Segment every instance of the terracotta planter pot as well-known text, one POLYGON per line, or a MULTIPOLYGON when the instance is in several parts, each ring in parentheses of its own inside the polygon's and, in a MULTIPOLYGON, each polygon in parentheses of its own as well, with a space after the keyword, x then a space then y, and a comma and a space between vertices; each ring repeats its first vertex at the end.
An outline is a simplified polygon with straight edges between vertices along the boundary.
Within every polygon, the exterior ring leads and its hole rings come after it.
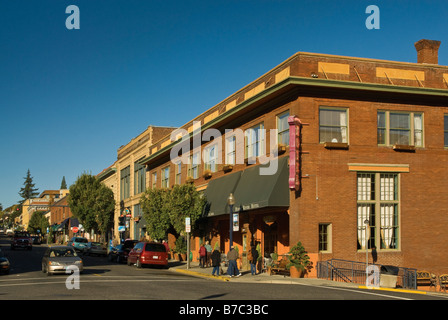
POLYGON ((296 266, 291 266, 290 269, 290 277, 293 278, 301 278, 303 276, 303 272, 302 270, 295 267, 296 266))

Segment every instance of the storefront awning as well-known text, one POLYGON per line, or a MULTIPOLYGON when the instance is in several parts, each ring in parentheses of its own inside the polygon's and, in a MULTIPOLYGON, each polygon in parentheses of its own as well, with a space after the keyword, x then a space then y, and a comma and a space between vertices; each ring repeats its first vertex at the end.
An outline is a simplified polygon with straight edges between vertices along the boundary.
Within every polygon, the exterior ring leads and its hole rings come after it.
POLYGON ((77 218, 70 218, 70 225, 71 229, 73 227, 79 227, 79 222, 77 218))
POLYGON ((267 207, 289 207, 290 203, 288 181, 289 177, 288 162, 289 157, 283 157, 278 159, 278 169, 271 174, 265 175, 260 175, 260 167, 268 167, 268 165, 260 165, 249 168, 243 171, 240 179, 234 193, 235 203, 235 211, 244 211, 267 207))
POLYGON ((204 193, 207 200, 207 204, 205 209, 204 216, 207 217, 222 215, 230 213, 229 205, 227 204, 227 200, 230 194, 235 192, 236 187, 241 176, 241 171, 229 174, 223 177, 215 179, 210 181, 204 193))
POLYGON ((207 203, 204 216, 209 217, 230 214, 230 209, 227 203, 227 199, 231 192, 234 194, 235 201, 234 212, 239 212, 267 207, 290 207, 288 180, 289 178, 288 161, 289 157, 283 157, 276 160, 278 164, 277 170, 267 175, 260 175, 260 167, 267 167, 270 165, 257 165, 235 173, 210 181, 204 194, 207 200, 207 203))

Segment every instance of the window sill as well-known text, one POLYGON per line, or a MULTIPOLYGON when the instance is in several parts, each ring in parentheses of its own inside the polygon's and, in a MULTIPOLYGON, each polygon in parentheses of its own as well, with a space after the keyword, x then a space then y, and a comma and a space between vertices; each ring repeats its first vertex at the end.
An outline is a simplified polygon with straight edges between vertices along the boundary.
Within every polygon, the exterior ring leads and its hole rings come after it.
POLYGON ((349 147, 348 143, 341 143, 329 142, 325 142, 324 145, 325 148, 327 149, 331 149, 348 150, 349 148, 349 147))
POLYGON ((409 145, 393 145, 393 150, 397 151, 410 152, 415 152, 416 149, 415 146, 409 145))

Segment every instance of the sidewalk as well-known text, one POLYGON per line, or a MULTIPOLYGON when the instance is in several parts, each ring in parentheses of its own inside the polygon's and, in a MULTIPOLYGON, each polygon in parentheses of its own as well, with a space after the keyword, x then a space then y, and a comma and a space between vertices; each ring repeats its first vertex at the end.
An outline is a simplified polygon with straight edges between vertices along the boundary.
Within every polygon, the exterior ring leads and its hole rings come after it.
POLYGON ((216 281, 222 281, 240 283, 262 283, 281 284, 300 285, 319 286, 336 287, 360 289, 371 290, 380 290, 387 291, 404 292, 418 294, 439 294, 447 296, 447 293, 419 290, 415 290, 395 288, 379 288, 367 287, 361 284, 340 282, 322 279, 312 278, 292 278, 288 276, 278 275, 268 275, 267 273, 263 273, 252 276, 250 271, 242 271, 240 277, 230 277, 226 274, 218 276, 212 276, 213 267, 204 268, 200 268, 198 262, 190 262, 190 266, 187 270, 187 262, 171 261, 169 262, 170 267, 169 271, 187 274, 192 276, 204 278, 216 281))
POLYGON ((229 277, 226 273, 219 276, 212 276, 213 267, 200 268, 198 262, 190 262, 190 268, 187 269, 187 262, 170 261, 170 271, 187 274, 198 277, 211 279, 211 280, 232 282, 247 283, 266 283, 285 284, 310 285, 317 286, 321 285, 326 286, 336 286, 358 288, 359 284, 337 282, 333 281, 314 278, 301 278, 297 279, 281 275, 268 275, 267 273, 263 273, 252 276, 250 271, 241 271, 241 276, 237 277, 229 277))

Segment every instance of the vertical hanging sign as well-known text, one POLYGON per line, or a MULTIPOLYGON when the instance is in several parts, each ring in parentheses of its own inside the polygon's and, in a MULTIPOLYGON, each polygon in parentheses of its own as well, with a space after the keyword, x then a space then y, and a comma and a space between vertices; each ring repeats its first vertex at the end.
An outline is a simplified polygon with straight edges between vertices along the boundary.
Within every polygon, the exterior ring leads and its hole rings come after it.
POLYGON ((301 134, 302 122, 296 115, 288 117, 289 131, 289 188, 293 190, 299 190, 300 186, 300 179, 301 171, 300 164, 301 134))

